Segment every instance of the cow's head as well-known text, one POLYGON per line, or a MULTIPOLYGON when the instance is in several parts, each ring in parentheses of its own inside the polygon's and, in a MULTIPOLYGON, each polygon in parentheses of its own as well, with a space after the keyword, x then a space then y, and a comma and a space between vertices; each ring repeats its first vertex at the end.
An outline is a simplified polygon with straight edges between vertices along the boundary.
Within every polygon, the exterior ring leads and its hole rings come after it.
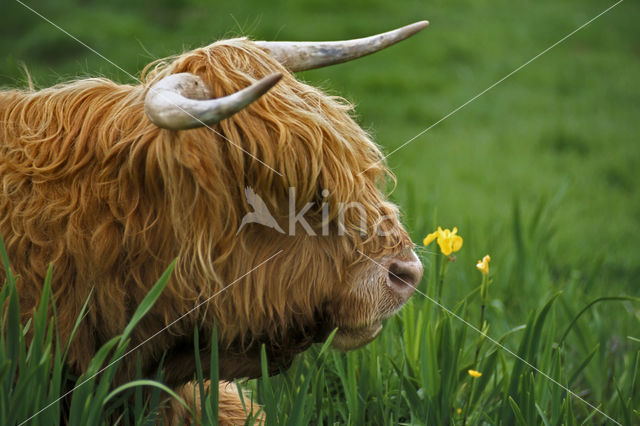
POLYGON ((311 341, 321 339, 333 328, 339 327, 333 345, 346 350, 366 344, 378 335, 382 321, 396 312, 407 301, 422 277, 422 267, 412 249, 413 244, 398 218, 398 208, 387 200, 383 188, 393 178, 384 165, 380 149, 351 117, 352 106, 342 98, 331 96, 298 80, 290 73, 346 61, 367 54, 403 39, 425 27, 425 21, 383 34, 360 40, 325 43, 256 42, 246 39, 225 40, 184 54, 170 61, 153 65, 145 74, 147 116, 160 128, 156 136, 167 143, 172 164, 162 178, 172 186, 170 216, 181 252, 177 273, 184 286, 175 293, 184 295, 196 287, 200 300, 215 295, 202 315, 210 314, 217 321, 223 344, 266 340, 284 349, 290 341, 311 341), (258 214, 259 206, 266 208, 268 220, 246 220, 247 215, 258 214))

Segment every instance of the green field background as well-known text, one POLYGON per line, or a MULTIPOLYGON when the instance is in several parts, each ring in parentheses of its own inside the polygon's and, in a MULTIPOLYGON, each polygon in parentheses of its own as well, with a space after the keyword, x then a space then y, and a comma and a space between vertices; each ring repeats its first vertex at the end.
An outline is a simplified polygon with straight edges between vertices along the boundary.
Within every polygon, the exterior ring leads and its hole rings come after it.
MULTIPOLYGON (((640 295, 640 2, 626 0, 481 95, 484 91, 614 4, 604 0, 387 1, 377 0, 233 1, 166 0, 144 1, 28 1, 24 3, 105 57, 93 52, 18 2, 5 0, 0 15, 0 87, 27 87, 23 63, 38 88, 85 76, 104 76, 130 84, 148 62, 229 37, 242 36, 266 40, 331 40, 365 36, 424 19, 432 23, 423 32, 393 48, 347 64, 301 73, 297 77, 355 102, 358 121, 388 153, 424 132, 387 159, 399 182, 392 196, 399 205, 416 244, 438 225, 457 228, 466 241, 455 268, 449 268, 448 281, 458 286, 444 289, 444 304, 451 307, 478 284, 474 263, 486 253, 492 254, 491 316, 496 332, 526 321, 529 310, 539 307, 550 294, 570 287, 586 301, 602 295, 640 295), (526 273, 542 267, 545 273, 526 273)), ((640 314, 637 304, 600 309, 601 325, 613 335, 638 337, 640 314)), ((428 249, 423 251, 426 275, 433 274, 428 249)), ((639 350, 635 339, 624 350, 639 350)))

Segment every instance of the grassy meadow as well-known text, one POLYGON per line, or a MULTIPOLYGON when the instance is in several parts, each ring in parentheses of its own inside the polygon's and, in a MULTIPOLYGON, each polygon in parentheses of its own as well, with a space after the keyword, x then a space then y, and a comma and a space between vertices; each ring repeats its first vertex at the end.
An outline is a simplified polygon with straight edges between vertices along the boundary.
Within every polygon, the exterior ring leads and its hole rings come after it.
MULTIPOLYGON (((339 66, 300 73, 298 77, 355 102, 358 120, 384 149, 398 182, 392 197, 399 205, 426 268, 419 290, 399 315, 387 322, 381 336, 365 348, 345 354, 317 346, 301 356, 284 375, 241 383, 265 409, 269 424, 545 424, 640 424, 640 96, 640 3, 626 0, 442 121, 449 114, 612 5, 613 1, 595 0, 537 1, 338 1, 334 0, 213 2, 197 0, 114 1, 23 1, 29 6, 113 62, 106 61, 14 0, 3 4, 0 31, 0 87, 27 87, 23 62, 37 88, 74 78, 101 75, 130 84, 148 62, 226 37, 245 35, 266 40, 325 40, 364 36, 427 18, 432 23, 422 33, 384 52, 339 66), (438 251, 436 242, 421 248, 423 238, 438 226, 457 228, 465 243, 452 263, 438 251), (491 254, 490 272, 486 282, 474 265, 486 254, 491 254), (467 370, 483 373, 474 379, 467 370)), ((25 346, 17 316, 10 276, 0 292, 0 306, 4 306, 0 339, 0 424, 18 424, 65 392, 69 385, 63 366, 65 351, 43 313, 37 314, 27 327, 34 327, 40 345, 25 346)), ((152 423, 163 387, 146 377, 124 389, 109 388, 109 370, 70 396, 73 421, 111 424, 113 411, 126 407, 119 424, 152 423), (144 401, 141 386, 156 389, 151 401, 144 401)), ((95 357, 94 372, 106 360, 126 351, 126 333, 95 357)), ((55 403, 28 424, 58 424, 60 405, 55 403)), ((215 418, 215 393, 204 402, 209 418, 215 418)), ((152 292, 139 311, 142 316, 157 294, 152 292)))

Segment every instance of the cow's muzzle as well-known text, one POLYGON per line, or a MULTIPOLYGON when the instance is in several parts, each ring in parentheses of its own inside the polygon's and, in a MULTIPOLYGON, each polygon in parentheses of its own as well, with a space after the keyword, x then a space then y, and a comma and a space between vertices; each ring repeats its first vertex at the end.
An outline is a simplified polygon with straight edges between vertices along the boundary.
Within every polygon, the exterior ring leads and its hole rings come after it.
POLYGON ((421 280, 423 275, 423 267, 414 251, 408 248, 398 255, 390 259, 385 266, 388 272, 387 283, 401 301, 405 303, 415 291, 421 280))

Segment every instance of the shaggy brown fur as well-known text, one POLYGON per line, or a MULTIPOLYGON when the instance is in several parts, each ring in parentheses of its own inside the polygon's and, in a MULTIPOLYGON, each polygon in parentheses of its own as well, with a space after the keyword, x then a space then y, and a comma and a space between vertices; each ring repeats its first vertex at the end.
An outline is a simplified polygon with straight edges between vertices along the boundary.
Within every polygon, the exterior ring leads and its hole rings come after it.
MULTIPOLYGON (((141 342, 222 288, 226 290, 138 350, 145 373, 152 374, 166 351, 166 382, 178 388, 194 378, 193 327, 199 326, 201 336, 208 336, 214 320, 220 332, 220 379, 260 375, 259 344, 267 344, 271 370, 276 372, 312 343, 323 340, 331 329, 357 330, 392 314, 401 305, 382 283, 365 284, 372 266, 357 250, 379 260, 412 245, 398 220, 396 207, 386 201, 380 187, 386 179, 379 149, 350 116, 351 104, 301 82, 248 39, 233 39, 216 43, 148 66, 139 85, 121 85, 105 79, 79 80, 38 91, 9 90, 0 93, 0 234, 4 237, 17 274, 22 311, 28 316, 36 306, 48 264, 52 264, 60 335, 66 340, 80 309, 92 290, 87 318, 81 323, 68 359, 74 372, 82 371, 101 344, 122 331, 145 293, 175 257, 179 259, 171 281, 154 307, 135 330, 132 345, 141 342), (246 109, 208 129, 173 131, 157 128, 144 114, 144 97, 150 85, 166 75, 187 71, 201 76, 216 98, 233 93, 276 71, 285 75, 271 91, 246 109), (330 237, 309 237, 302 230, 292 237, 255 224, 235 235, 244 214, 250 211, 243 194, 248 185, 260 196, 286 230, 289 188, 295 186, 297 211, 310 201, 316 204, 304 218, 320 233, 322 203, 329 203, 331 213, 330 237), (347 210, 344 237, 337 233, 338 203, 359 202, 366 210, 367 228, 362 230, 356 209, 347 210), (282 249, 280 255, 232 285, 228 285, 282 249), (230 143, 228 139, 282 174, 278 175, 230 143), (388 236, 378 237, 372 231, 376 225, 388 231, 388 236), (326 200, 321 195, 322 188, 331 191, 326 200)), ((136 356, 122 361, 121 381, 135 373, 136 356)))

